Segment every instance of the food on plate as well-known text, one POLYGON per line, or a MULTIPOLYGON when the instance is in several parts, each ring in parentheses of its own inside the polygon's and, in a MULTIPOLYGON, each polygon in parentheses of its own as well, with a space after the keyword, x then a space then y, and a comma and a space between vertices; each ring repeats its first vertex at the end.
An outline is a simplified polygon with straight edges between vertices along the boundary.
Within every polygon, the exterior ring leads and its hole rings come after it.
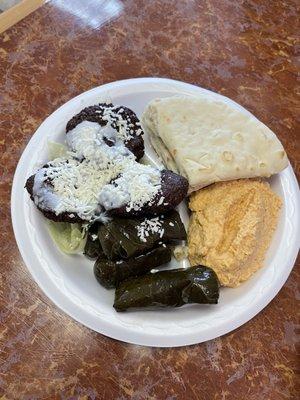
POLYGON ((168 169, 158 168, 141 159, 144 154, 143 130, 135 113, 127 107, 104 103, 87 107, 70 119, 66 127, 66 145, 53 142, 48 143, 50 160, 33 175, 28 178, 25 186, 31 199, 48 220, 50 234, 60 250, 68 254, 82 253, 94 262, 94 275, 98 282, 107 289, 116 288, 114 306, 117 311, 152 307, 179 307, 188 303, 218 304, 220 285, 234 287, 251 277, 262 265, 278 221, 281 201, 271 190, 267 183, 257 178, 270 176, 286 167, 288 162, 286 154, 276 135, 254 117, 237 109, 229 104, 206 95, 202 96, 178 96, 153 100, 148 105, 142 116, 143 128, 149 134, 152 145, 168 169), (189 206, 192 212, 189 223, 188 238, 179 214, 175 209, 189 192, 190 196, 189 206), (191 267, 186 269, 155 270, 171 261, 173 255, 178 262, 188 257, 191 267))
POLYGON ((283 147, 274 133, 262 123, 253 116, 245 113, 228 103, 223 102, 205 94, 201 96, 178 96, 156 99, 150 102, 143 113, 142 122, 144 131, 148 133, 152 144, 157 153, 162 159, 166 167, 186 177, 189 182, 189 193, 218 181, 225 181, 243 178, 268 177, 283 170, 289 163, 283 147))
POLYGON ((48 147, 48 152, 49 158, 50 160, 54 160, 56 158, 63 157, 67 155, 68 148, 63 144, 52 141, 48 141, 47 145, 48 147))
POLYGON ((68 125, 67 142, 69 150, 66 155, 50 161, 29 178, 26 183, 26 188, 38 209, 49 219, 60 222, 80 223, 98 221, 106 222, 108 215, 116 214, 125 217, 162 213, 174 208, 181 202, 186 195, 188 186, 187 180, 171 171, 158 169, 152 166, 138 163, 135 156, 126 146, 126 140, 118 134, 127 130, 121 125, 114 125, 114 120, 107 114, 109 124, 102 126, 97 122, 85 121, 78 117, 74 123, 68 125))
MULTIPOLYGON (((132 207, 129 211, 127 205, 117 208, 111 210, 111 215, 122 216, 142 216, 146 214, 153 215, 165 213, 175 208, 186 196, 188 188, 188 181, 183 177, 169 170, 162 170, 160 177, 160 190, 156 196, 149 202, 144 204, 141 208, 136 208, 132 207)), ((127 182, 127 187, 129 184, 127 182)))
POLYGON ((132 165, 130 170, 124 170, 119 173, 111 170, 98 170, 95 164, 87 160, 79 161, 75 159, 57 159, 50 162, 27 180, 26 188, 31 198, 46 218, 60 222, 89 222, 95 220, 105 220, 108 214, 126 217, 135 216, 142 216, 146 214, 156 214, 166 212, 176 207, 186 196, 188 184, 186 179, 168 170, 159 171, 158 169, 142 164, 132 165))
POLYGON ((143 276, 126 280, 117 287, 115 294, 114 308, 118 311, 125 311, 129 309, 133 309, 149 307, 179 307, 185 304, 191 303, 208 304, 217 304, 219 296, 219 284, 217 276, 212 269, 202 266, 196 266, 185 269, 170 270, 147 274, 143 276))
POLYGON ((139 120, 134 112, 129 108, 122 106, 115 106, 111 103, 99 103, 101 104, 90 106, 85 108, 77 114, 67 123, 66 130, 67 133, 73 130, 77 126, 84 121, 88 121, 99 124, 101 127, 105 127, 104 131, 104 140, 109 146, 113 146, 116 142, 116 130, 117 132, 117 137, 123 141, 125 145, 135 156, 137 160, 143 157, 144 153, 144 142, 142 137, 143 133, 139 120))
POLYGON ((63 253, 70 254, 82 253, 86 243, 87 237, 86 232, 80 224, 71 224, 63 222, 54 222, 49 220, 47 223, 49 232, 52 239, 56 245, 63 253))
MULTIPOLYGON (((34 187, 36 178, 36 174, 29 177, 26 182, 25 187, 30 196, 31 199, 35 204, 38 210, 41 211, 44 217, 55 222, 76 223, 81 223, 85 221, 74 211, 67 211, 57 212, 54 203, 50 205, 51 197, 52 197, 56 200, 55 194, 52 196, 53 188, 51 181, 45 181, 44 184, 45 199, 41 196, 37 197, 34 187), (49 198, 49 200, 46 204, 45 198, 49 198)), ((56 204, 59 200, 57 199, 56 204)))
POLYGON ((97 233, 94 230, 93 226, 88 230, 86 242, 83 253, 87 258, 91 259, 95 259, 101 256, 105 256, 104 255, 97 233))
POLYGON ((188 247, 184 245, 176 245, 173 250, 173 254, 176 260, 178 261, 182 261, 182 260, 187 258, 188 256, 188 247))
POLYGON ((119 283, 129 278, 144 275, 152 270, 163 264, 168 263, 171 259, 171 248, 164 246, 159 246, 143 254, 123 260, 112 261, 102 256, 98 258, 94 266, 94 273, 99 283, 107 288, 114 288, 119 285, 119 283))
POLYGON ((262 267, 266 252, 270 244, 273 234, 278 222, 279 213, 282 203, 280 199, 270 188, 268 183, 258 180, 243 180, 217 183, 191 194, 189 206, 192 211, 188 233, 189 260, 192 265, 202 264, 211 267, 216 273, 222 286, 236 287, 251 277, 258 269, 262 267))
POLYGON ((125 259, 142 254, 157 245, 186 239, 186 231, 178 213, 175 210, 170 213, 151 218, 137 219, 127 219, 115 218, 106 224, 100 225, 98 233, 99 240, 103 251, 106 257, 111 260, 116 260, 121 258, 125 259))

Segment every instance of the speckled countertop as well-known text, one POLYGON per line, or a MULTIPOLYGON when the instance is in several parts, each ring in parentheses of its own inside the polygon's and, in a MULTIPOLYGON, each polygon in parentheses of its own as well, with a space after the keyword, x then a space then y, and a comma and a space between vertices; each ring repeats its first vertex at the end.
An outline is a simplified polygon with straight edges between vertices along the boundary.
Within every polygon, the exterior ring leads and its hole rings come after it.
POLYGON ((299 359, 297 355, 300 327, 296 313, 299 308, 299 259, 285 286, 267 308, 247 324, 228 335, 203 344, 178 349, 154 349, 123 344, 91 331, 75 322, 52 304, 33 281, 20 256, 13 235, 10 217, 10 193, 13 175, 18 159, 33 133, 45 117, 70 98, 88 89, 114 80, 143 76, 169 77, 200 85, 228 96, 246 107, 279 135, 299 179, 300 167, 299 109, 296 76, 297 12, 297 1, 170 0, 85 0, 56 0, 48 3, 0 36, 0 211, 1 219, 0 246, 0 399, 68 399, 201 400, 222 399, 275 400, 299 398, 299 359))

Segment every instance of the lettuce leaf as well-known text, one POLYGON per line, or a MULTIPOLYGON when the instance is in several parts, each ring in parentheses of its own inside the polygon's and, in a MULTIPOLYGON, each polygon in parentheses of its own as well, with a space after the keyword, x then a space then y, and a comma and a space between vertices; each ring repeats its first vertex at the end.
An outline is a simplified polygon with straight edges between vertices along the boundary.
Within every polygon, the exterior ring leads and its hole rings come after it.
POLYGON ((67 254, 73 254, 82 253, 84 249, 87 238, 87 234, 86 230, 78 223, 74 224, 63 222, 53 222, 55 221, 47 221, 48 225, 49 232, 51 237, 59 249, 63 252, 67 254))
POLYGON ((52 160, 56 159, 57 158, 63 157, 66 155, 67 151, 67 147, 64 145, 63 144, 51 141, 48 141, 47 146, 48 144, 48 151, 49 159, 52 160))

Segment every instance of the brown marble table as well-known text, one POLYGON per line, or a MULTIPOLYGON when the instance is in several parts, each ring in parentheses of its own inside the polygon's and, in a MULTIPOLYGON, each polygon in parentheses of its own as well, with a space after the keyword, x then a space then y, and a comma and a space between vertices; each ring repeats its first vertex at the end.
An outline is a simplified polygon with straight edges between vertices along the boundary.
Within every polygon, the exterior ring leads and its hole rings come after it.
POLYGON ((52 304, 34 282, 21 259, 13 234, 10 216, 10 190, 17 161, 30 138, 44 118, 69 99, 86 90, 104 83, 125 78, 148 76, 170 77, 202 86, 230 97, 246 107, 278 134, 286 149, 296 173, 300 177, 299 132, 296 73, 297 11, 297 1, 251 0, 247 1, 215 0, 106 0, 56 0, 48 3, 0 36, 0 211, 1 217, 0 246, 0 399, 78 399, 137 400, 222 399, 275 400, 299 398, 299 360, 297 354, 300 326, 296 313, 299 308, 299 259, 287 282, 276 298, 255 318, 230 334, 206 343, 178 349, 156 349, 124 344, 96 333, 75 322, 52 304))

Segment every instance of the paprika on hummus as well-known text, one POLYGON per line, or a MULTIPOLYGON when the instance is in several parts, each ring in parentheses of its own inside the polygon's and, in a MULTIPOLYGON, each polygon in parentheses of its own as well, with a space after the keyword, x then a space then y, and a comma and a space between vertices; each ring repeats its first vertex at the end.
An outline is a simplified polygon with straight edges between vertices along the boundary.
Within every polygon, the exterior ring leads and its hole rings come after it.
POLYGON ((232 181, 217 183, 191 194, 189 206, 192 211, 188 233, 189 260, 192 266, 200 264, 211 267, 216 273, 222 286, 236 287, 251 277, 258 269, 262 267, 266 252, 269 246, 278 221, 279 212, 282 204, 280 199, 270 188, 269 184, 260 180, 241 179, 232 181))

